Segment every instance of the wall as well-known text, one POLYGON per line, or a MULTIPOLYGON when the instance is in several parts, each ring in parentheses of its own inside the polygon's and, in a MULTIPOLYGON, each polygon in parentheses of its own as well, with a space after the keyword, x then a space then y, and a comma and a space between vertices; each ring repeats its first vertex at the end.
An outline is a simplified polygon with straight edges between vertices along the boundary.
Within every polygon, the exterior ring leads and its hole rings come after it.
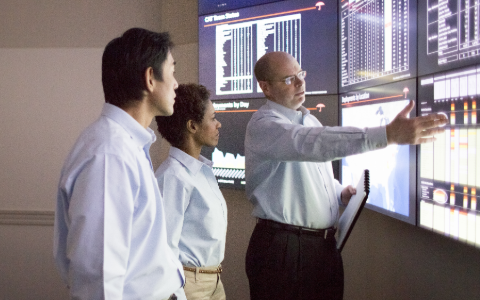
MULTIPOLYGON (((181 82, 198 82, 198 67, 197 2, 192 0, 136 1, 93 0, 81 1, 67 1, 3 0, 0 6, 0 115, 1 132, 0 137, 0 242, 0 299, 66 299, 67 292, 55 270, 52 258, 53 214, 57 181, 63 161, 80 131, 98 116, 103 102, 100 68, 102 50, 107 42, 130 27, 137 26, 158 31, 170 30, 177 45, 174 51, 177 67, 176 77, 181 82)), ((346 276, 345 299, 480 299, 480 250, 367 210, 362 215, 343 252, 346 276)), ((223 190, 229 210, 229 222, 223 279, 229 299, 248 299, 248 285, 244 270, 244 258, 249 238, 256 221, 250 217, 251 208, 242 191, 223 190)), ((160 140, 152 149, 153 164, 157 167, 167 154, 168 144, 160 140)))
MULTIPOLYGON (((101 84, 101 55, 106 44, 130 27, 141 27, 158 31, 175 21, 196 28, 196 6, 179 17, 172 18, 173 7, 163 3, 173 3, 187 7, 192 1, 160 1, 150 0, 117 2, 113 0, 69 2, 57 0, 42 2, 31 0, 6 0, 0 6, 0 94, 2 105, 0 111, 0 125, 8 130, 3 132, 0 138, 1 152, 0 161, 3 169, 0 175, 1 209, 19 210, 53 210, 55 202, 55 188, 63 161, 81 130, 98 117, 103 101, 103 92, 101 84)), ((180 81, 198 81, 197 52, 196 44, 192 42, 197 36, 196 30, 172 30, 174 41, 178 40, 174 55, 189 57, 193 61, 177 60, 177 76, 180 81)))
MULTIPOLYGON (((170 14, 160 0, 123 1, 104 0, 68 1, 3 0, 0 5, 0 85, 0 125, 2 129, 0 136, 0 268, 0 299, 67 299, 67 291, 55 270, 52 257, 53 219, 57 184, 61 167, 66 156, 81 130, 98 117, 104 100, 101 82, 101 57, 106 44, 130 27, 141 27, 160 32, 170 14)), ((184 59, 177 64, 177 78, 181 81, 197 81, 198 68, 184 59)), ((196 62, 197 51, 196 44, 188 41, 188 34, 182 34, 183 43, 177 43, 174 55, 189 57, 196 62)), ((196 21, 187 14, 182 14, 186 19, 196 21)), ((187 23, 178 16, 175 21, 187 23)), ((195 15, 197 10, 191 10, 189 15, 195 15)), ((195 30, 190 40, 195 39, 195 30)), ((169 2, 179 4, 183 1, 169 2)))

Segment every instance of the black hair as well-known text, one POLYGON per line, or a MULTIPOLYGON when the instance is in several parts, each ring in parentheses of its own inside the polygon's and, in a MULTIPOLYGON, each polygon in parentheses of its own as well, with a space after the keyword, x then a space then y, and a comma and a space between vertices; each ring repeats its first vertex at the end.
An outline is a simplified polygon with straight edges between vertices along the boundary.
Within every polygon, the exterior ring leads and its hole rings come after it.
POLYGON ((145 73, 148 68, 152 66, 155 79, 159 80, 163 80, 162 71, 163 63, 166 61, 169 51, 174 47, 168 32, 158 33, 140 28, 131 28, 124 33, 121 37, 116 38, 109 42, 105 48, 102 59, 102 81, 106 102, 121 107, 126 107, 142 99, 142 93, 146 88, 145 73))
POLYGON ((210 92, 202 85, 190 83, 191 84, 180 84, 176 92, 174 107, 174 113, 170 116, 157 116, 156 119, 158 130, 162 136, 164 138, 173 146, 179 148, 184 141, 186 134, 187 126, 187 122, 191 120, 198 124, 202 122, 210 96, 210 92))

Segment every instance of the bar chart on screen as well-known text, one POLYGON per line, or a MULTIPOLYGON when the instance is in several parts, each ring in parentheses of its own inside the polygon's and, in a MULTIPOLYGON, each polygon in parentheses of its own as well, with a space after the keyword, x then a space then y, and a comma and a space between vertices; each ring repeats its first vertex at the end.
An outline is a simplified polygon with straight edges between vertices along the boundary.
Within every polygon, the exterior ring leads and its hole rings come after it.
POLYGON ((305 95, 325 95, 338 93, 337 61, 338 53, 337 37, 338 5, 337 0, 314 1, 310 0, 290 0, 288 1, 271 1, 267 4, 230 10, 223 12, 199 16, 199 83, 205 86, 212 92, 211 100, 259 99, 264 97, 263 93, 254 74, 254 67, 257 61, 267 53, 278 51, 289 53, 297 60, 302 69, 308 70, 308 75, 305 79, 305 95))
POLYGON ((435 143, 425 144, 420 146, 419 190, 419 225, 458 240, 480 247, 480 205, 478 205, 477 191, 480 187, 480 131, 480 125, 477 119, 477 104, 480 99, 480 70, 479 66, 473 66, 419 78, 419 84, 420 114, 435 112, 445 114, 449 120, 444 133, 436 135, 435 143))
POLYGON ((256 48, 257 57, 262 57, 265 53, 273 51, 281 51, 289 53, 297 59, 301 65, 301 45, 300 41, 301 29, 301 14, 293 14, 291 15, 268 18, 254 21, 220 25, 216 26, 216 73, 217 79, 216 94, 221 95, 228 94, 249 93, 253 93, 253 66, 255 62, 252 55, 252 47, 256 44, 256 48), (257 38, 255 43, 252 40, 255 35, 257 38), (256 35, 251 33, 256 28, 256 35))
POLYGON ((241 184, 245 184, 245 157, 239 154, 235 155, 231 153, 224 153, 216 148, 212 154, 212 160, 214 163, 213 168, 213 172, 215 176, 224 180, 231 180, 233 184, 234 179, 241 180, 241 184))

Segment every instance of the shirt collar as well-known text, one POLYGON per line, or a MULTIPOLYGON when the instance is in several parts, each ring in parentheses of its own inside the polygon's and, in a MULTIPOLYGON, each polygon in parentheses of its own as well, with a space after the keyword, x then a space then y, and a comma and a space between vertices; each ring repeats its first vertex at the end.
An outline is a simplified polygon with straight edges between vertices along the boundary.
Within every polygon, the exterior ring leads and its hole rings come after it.
POLYGON ((286 107, 275 102, 267 99, 267 105, 272 109, 276 110, 287 118, 293 123, 296 123, 303 124, 303 118, 310 113, 304 106, 301 106, 298 110, 294 110, 286 107))
POLYGON ((103 107, 101 115, 109 118, 117 123, 124 128, 131 137, 134 142, 139 146, 143 148, 147 145, 151 144, 156 141, 156 136, 151 128, 145 128, 126 112, 122 109, 114 105, 107 103, 105 103, 103 107))
POLYGON ((201 155, 200 155, 198 160, 181 150, 177 148, 172 146, 169 151, 169 155, 180 162, 183 165, 193 174, 195 175, 199 172, 203 165, 206 165, 211 168, 213 166, 213 162, 209 160, 201 155))

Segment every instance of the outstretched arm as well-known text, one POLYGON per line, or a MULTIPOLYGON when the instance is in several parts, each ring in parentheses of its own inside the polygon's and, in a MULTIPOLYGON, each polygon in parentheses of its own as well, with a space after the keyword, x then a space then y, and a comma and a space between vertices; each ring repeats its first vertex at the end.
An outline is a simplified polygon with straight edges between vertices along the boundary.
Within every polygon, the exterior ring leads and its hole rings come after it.
POLYGON ((444 132, 444 129, 439 127, 446 125, 448 121, 447 117, 443 114, 439 113, 413 118, 407 118, 414 106, 414 102, 412 99, 409 104, 397 115, 393 121, 386 126, 387 140, 387 144, 410 144, 414 145, 435 141, 434 135, 444 132))

